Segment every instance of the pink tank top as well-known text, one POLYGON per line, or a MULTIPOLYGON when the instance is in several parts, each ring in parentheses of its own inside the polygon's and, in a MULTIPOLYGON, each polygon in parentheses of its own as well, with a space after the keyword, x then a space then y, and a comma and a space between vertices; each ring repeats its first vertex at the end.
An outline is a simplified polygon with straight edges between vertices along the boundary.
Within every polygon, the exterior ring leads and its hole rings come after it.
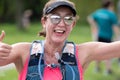
MULTIPOLYGON (((61 68, 56 67, 58 68, 54 68, 46 67, 45 66, 43 79, 46 80, 50 80, 49 77, 51 77, 51 80, 62 80, 62 75, 60 69, 61 68), (53 75, 48 75, 50 74, 55 74, 53 75)), ((30 59, 27 59, 25 63, 24 67, 19 76, 19 80, 25 80, 26 78, 27 71, 28 65, 28 60, 30 59)), ((83 70, 79 60, 78 59, 78 47, 76 47, 76 57, 79 71, 80 80, 83 80, 83 70)))

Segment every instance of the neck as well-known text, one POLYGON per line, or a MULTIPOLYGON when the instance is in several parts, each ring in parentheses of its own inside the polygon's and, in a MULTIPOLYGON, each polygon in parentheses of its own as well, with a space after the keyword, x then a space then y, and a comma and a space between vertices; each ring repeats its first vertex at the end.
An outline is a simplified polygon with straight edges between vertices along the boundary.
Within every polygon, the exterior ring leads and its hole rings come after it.
POLYGON ((62 55, 62 51, 64 44, 65 43, 58 44, 54 44, 50 42, 46 42, 45 40, 44 50, 45 54, 44 52, 44 57, 47 64, 52 64, 53 63, 58 64, 58 59, 57 59, 55 54, 58 53, 60 55, 62 55))
POLYGON ((56 52, 61 53, 62 53, 62 48, 63 50, 64 43, 53 43, 45 41, 45 46, 44 47, 45 51, 44 49, 45 53, 47 53, 49 55, 54 55, 56 52))

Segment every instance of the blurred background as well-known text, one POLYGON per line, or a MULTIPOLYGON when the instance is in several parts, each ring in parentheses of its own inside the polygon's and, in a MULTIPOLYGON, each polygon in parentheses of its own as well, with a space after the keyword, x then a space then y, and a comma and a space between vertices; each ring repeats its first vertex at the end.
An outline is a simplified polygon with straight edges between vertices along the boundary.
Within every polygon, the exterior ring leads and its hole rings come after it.
MULTIPOLYGON (((15 26, 21 29, 23 28, 24 24, 22 24, 23 22, 23 18, 27 18, 26 17, 30 19, 33 22, 40 21, 40 19, 42 15, 42 11, 44 4, 49 0, 28 0, 30 1, 26 0, 12 0, 12 2, 8 0, 0 0, 0 23, 17 23, 17 26, 15 26)), ((87 23, 86 20, 86 16, 95 10, 101 7, 101 0, 96 0, 92 1, 86 0, 70 0, 74 2, 75 2, 77 10, 77 12, 80 17, 79 21, 77 21, 81 24, 85 24, 87 23)), ((116 12, 117 10, 117 6, 118 0, 114 0, 116 6, 115 6, 116 8, 116 12)))
MULTIPOLYGON (((49 0, 0 0, 0 31, 4 30, 6 32, 6 36, 4 40, 5 43, 11 44, 19 42, 31 42, 34 40, 41 39, 45 39, 42 37, 37 36, 38 33, 42 28, 40 21, 42 14, 42 10, 44 6, 44 4, 49 0)), ((101 0, 70 0, 72 1, 76 4, 77 14, 79 15, 79 19, 76 26, 71 34, 71 36, 69 36, 68 40, 74 41, 76 43, 81 43, 85 42, 92 41, 91 32, 90 27, 87 21, 87 16, 94 11, 99 8, 101 8, 101 0)), ((94 70, 94 62, 90 64, 89 68, 86 71, 84 77, 85 75, 85 80, 120 80, 120 75, 119 77, 120 71, 119 66, 120 68, 119 61, 118 63, 117 59, 113 59, 112 68, 113 66, 114 73, 110 75, 105 75, 104 73, 104 61, 101 65, 103 69, 100 73, 96 73, 94 70)), ((3 66, 5 67, 0 66, 0 80, 17 80, 18 74, 13 64, 9 64, 11 65, 3 66)), ((120 4, 118 4, 118 1, 120 0, 114 0, 115 4, 115 11, 119 20, 119 15, 120 4)))

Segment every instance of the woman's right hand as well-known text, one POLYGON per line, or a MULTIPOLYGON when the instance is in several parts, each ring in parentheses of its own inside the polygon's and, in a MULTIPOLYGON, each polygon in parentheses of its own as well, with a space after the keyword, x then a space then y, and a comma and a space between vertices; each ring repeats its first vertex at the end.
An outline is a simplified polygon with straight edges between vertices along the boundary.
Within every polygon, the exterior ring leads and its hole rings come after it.
POLYGON ((5 37, 5 32, 3 30, 0 36, 0 62, 2 60, 6 60, 8 58, 12 48, 11 45, 9 45, 5 43, 2 42, 5 37))

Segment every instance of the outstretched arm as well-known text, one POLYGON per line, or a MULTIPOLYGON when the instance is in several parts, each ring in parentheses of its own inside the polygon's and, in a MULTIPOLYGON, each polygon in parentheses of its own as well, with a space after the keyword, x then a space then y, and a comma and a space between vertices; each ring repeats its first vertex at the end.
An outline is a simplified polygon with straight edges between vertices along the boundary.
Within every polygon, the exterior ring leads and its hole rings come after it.
POLYGON ((97 60, 98 62, 98 60, 102 61, 100 60, 105 60, 113 58, 117 58, 120 57, 120 41, 116 41, 116 42, 109 43, 97 42, 90 42, 84 43, 79 45, 79 52, 78 50, 79 54, 79 59, 83 67, 83 69, 87 69, 86 68, 90 63, 91 62, 97 60))

